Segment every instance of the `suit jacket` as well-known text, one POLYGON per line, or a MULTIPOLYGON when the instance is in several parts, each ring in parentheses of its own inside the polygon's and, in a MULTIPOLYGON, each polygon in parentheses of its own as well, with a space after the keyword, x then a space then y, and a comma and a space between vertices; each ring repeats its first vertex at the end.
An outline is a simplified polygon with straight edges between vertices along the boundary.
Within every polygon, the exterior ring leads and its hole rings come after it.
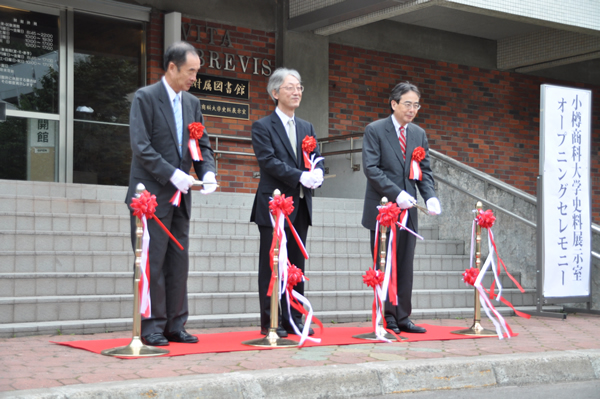
MULTIPOLYGON (((308 170, 304 165, 302 154, 302 141, 307 136, 312 136, 316 138, 312 124, 295 116, 297 143, 297 155, 295 155, 284 126, 277 114, 273 112, 272 114, 253 123, 252 128, 252 144, 260 169, 260 179, 253 205, 251 216, 251 221, 261 226, 272 226, 269 214, 269 201, 275 189, 279 189, 286 197, 293 197, 294 205, 294 210, 290 216, 290 221, 294 222, 297 212, 301 185, 299 181, 302 172, 308 170)), ((304 188, 304 198, 308 207, 309 217, 312 218, 312 190, 304 188)), ((320 157, 318 146, 314 151, 316 157, 320 157)), ((321 160, 316 167, 323 169, 323 164, 321 160)))
MULTIPOLYGON (((418 189, 425 201, 435 196, 433 176, 430 165, 428 141, 424 130, 418 126, 411 123, 407 125, 407 137, 406 160, 403 159, 397 133, 390 117, 373 122, 367 126, 364 134, 362 151, 364 172, 367 178, 367 184, 363 212, 362 225, 371 230, 375 230, 378 211, 377 207, 384 195, 390 201, 395 201, 400 192, 404 190, 411 195, 416 198, 418 189), (414 150, 419 145, 426 151, 425 159, 420 162, 423 177, 421 181, 409 179, 411 155, 414 150)), ((409 211, 409 228, 418 230, 417 209, 412 207, 409 211)))
MULTIPOLYGON (((193 163, 197 176, 201 179, 207 171, 216 171, 214 157, 206 130, 199 142, 203 161, 194 162, 188 149, 189 135, 188 125, 193 122, 203 122, 200 101, 194 96, 186 92, 182 92, 182 110, 183 122, 182 145, 182 155, 179 154, 175 120, 169 96, 163 82, 160 81, 152 85, 139 89, 136 93, 132 103, 130 117, 130 140, 133 154, 126 202, 129 206, 135 194, 137 183, 143 183, 148 191, 156 196, 158 204, 155 214, 159 219, 167 214, 171 206, 169 202, 177 189, 169 180, 177 167, 188 174, 193 163)), ((189 217, 191 213, 191 189, 187 194, 182 196, 181 205, 189 217)))

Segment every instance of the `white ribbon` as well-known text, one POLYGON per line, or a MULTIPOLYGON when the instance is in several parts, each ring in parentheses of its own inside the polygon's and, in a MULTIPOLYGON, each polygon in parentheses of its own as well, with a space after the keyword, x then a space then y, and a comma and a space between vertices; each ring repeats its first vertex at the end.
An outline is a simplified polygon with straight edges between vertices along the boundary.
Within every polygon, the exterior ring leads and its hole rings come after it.
POLYGON ((188 147, 193 160, 197 162, 198 161, 200 161, 200 157, 198 152, 198 148, 196 145, 196 140, 194 139, 190 139, 188 142, 188 147))
POLYGON ((316 154, 314 153, 312 153, 309 160, 311 167, 310 166, 310 171, 312 172, 316 166, 316 164, 322 160, 324 160, 324 157, 319 157, 315 159, 316 154))
POLYGON ((145 214, 142 217, 143 230, 142 241, 142 247, 140 263, 140 272, 141 270, 140 279, 141 288, 140 305, 140 312, 142 316, 149 317, 151 313, 150 281, 150 277, 148 268, 149 268, 148 262, 150 237, 147 227, 147 220, 145 214))
MULTIPOLYGON (((499 339, 504 339, 503 329, 506 333, 506 335, 509 339, 511 336, 506 324, 505 320, 499 312, 495 308, 486 294, 481 283, 491 264, 496 282, 498 284, 499 290, 498 298, 500 298, 502 288, 496 272, 496 268, 493 256, 494 250, 491 241, 491 230, 488 228, 488 237, 489 253, 478 275, 474 285, 479 294, 480 302, 486 314, 494 325, 499 339)), ((475 220, 473 220, 471 241, 470 262, 470 267, 473 268, 473 256, 475 244, 476 218, 475 220)))

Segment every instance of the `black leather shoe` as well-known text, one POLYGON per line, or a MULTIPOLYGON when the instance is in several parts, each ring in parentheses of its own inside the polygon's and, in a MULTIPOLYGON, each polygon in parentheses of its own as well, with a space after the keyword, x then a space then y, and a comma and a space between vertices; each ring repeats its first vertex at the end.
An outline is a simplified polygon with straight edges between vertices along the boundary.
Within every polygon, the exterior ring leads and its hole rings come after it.
MULTIPOLYGON (((277 335, 281 338, 285 338, 289 335, 288 334, 284 328, 280 326, 276 329, 276 331, 277 335)), ((265 336, 268 335, 269 329, 269 328, 266 329, 262 328, 261 329, 260 333, 265 336)))
POLYGON ((397 334, 400 334, 401 331, 397 324, 397 323, 394 319, 393 321, 391 320, 386 319, 386 328, 391 331, 397 334))
MULTIPOLYGON (((293 328, 291 326, 287 328, 286 329, 287 333, 290 334, 296 334, 293 328)), ((299 323, 296 325, 299 331, 302 332, 304 328, 304 324, 300 323, 299 323)), ((314 335, 314 331, 313 329, 309 327, 309 331, 308 335, 310 336, 314 335)))
POLYGON ((165 335, 165 336, 168 341, 182 343, 197 343, 199 338, 188 333, 184 330, 181 331, 178 331, 166 334, 165 335))
POLYGON ((144 336, 142 336, 141 339, 142 343, 149 346, 168 346, 169 344, 168 340, 167 340, 163 334, 159 333, 154 333, 144 336))
POLYGON ((407 324, 400 326, 400 330, 405 332, 412 333, 425 333, 426 329, 422 327, 418 326, 417 326, 411 321, 410 320, 407 324))

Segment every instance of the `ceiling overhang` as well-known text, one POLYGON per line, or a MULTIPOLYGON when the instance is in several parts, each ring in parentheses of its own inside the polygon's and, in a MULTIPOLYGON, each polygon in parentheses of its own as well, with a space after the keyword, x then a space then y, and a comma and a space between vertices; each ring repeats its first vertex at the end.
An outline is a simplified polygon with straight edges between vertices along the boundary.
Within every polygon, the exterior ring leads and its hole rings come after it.
POLYGON ((474 0, 289 0, 290 14, 288 29, 294 31, 311 31, 318 35, 328 36, 383 20, 472 36, 496 41, 498 46, 497 67, 502 70, 516 70, 520 72, 531 72, 551 67, 600 58, 600 3, 590 2, 586 0, 574 0, 569 13, 541 9, 532 11, 531 7, 535 1, 525 2, 531 4, 514 6, 514 2, 498 0, 493 2, 474 0))

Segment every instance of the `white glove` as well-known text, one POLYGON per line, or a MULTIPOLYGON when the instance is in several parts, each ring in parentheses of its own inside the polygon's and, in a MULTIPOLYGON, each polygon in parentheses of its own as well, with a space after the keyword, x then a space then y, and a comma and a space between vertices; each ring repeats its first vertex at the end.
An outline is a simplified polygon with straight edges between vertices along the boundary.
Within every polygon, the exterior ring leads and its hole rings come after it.
POLYGON ((435 197, 431 197, 426 201, 426 205, 430 215, 437 215, 441 214, 441 206, 439 200, 435 197))
POLYGON ((396 203, 397 203, 399 208, 404 209, 411 208, 416 201, 411 195, 406 192, 406 191, 402 190, 399 194, 396 199, 396 203))
POLYGON ((189 189, 194 183, 194 178, 186 173, 179 169, 176 169, 172 176, 171 176, 170 180, 174 186, 184 194, 187 194, 189 189))
POLYGON ((300 177, 300 183, 304 186, 312 189, 317 183, 317 176, 319 175, 316 175, 312 172, 302 172, 301 176, 300 177))
POLYGON ((203 179, 203 189, 199 191, 203 194, 209 194, 213 192, 217 189, 217 183, 216 178, 214 172, 209 171, 204 174, 202 181, 203 179))
POLYGON ((319 168, 315 168, 312 173, 316 176, 317 182, 313 187, 310 188, 315 189, 321 186, 324 180, 323 174, 323 170, 319 168))

